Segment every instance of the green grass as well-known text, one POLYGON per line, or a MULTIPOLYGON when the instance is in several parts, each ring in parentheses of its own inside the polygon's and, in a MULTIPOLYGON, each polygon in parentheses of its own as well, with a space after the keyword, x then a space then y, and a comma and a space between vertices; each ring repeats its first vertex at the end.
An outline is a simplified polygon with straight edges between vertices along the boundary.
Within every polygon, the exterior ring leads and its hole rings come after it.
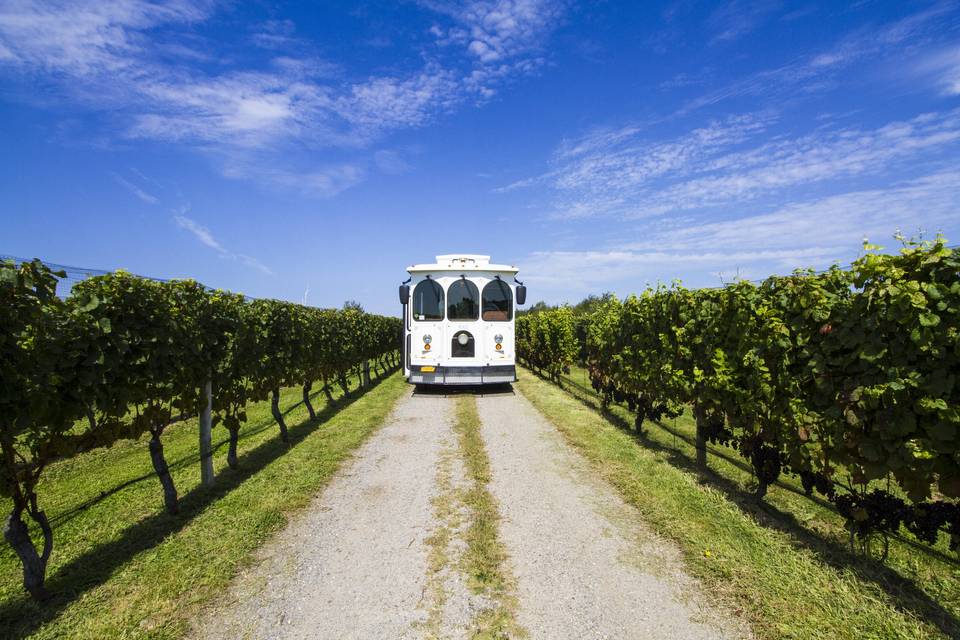
POLYGON ((39 486, 39 497, 54 527, 55 546, 48 572, 48 586, 56 595, 52 601, 39 606, 28 599, 22 590, 19 564, 8 545, 0 545, 0 633, 3 637, 74 638, 178 638, 187 630, 190 622, 250 559, 252 551, 285 525, 289 514, 309 503, 348 455, 382 424, 394 403, 408 388, 399 375, 391 375, 350 399, 339 399, 328 407, 318 392, 315 402, 318 420, 310 421, 299 389, 283 390, 281 402, 290 431, 290 446, 281 443, 267 402, 253 404, 239 443, 240 471, 226 469, 226 431, 214 429, 217 482, 210 488, 200 488, 196 419, 170 426, 163 436, 165 450, 181 499, 181 513, 175 517, 163 513, 161 487, 153 473, 145 440, 123 442, 52 465, 39 486))
POLYGON ((711 447, 710 472, 702 475, 694 469, 693 422, 688 415, 659 426, 647 425, 647 435, 632 434, 633 414, 618 406, 603 414, 582 370, 576 369, 562 380, 567 393, 526 370, 517 387, 640 513, 660 534, 679 543, 689 570, 703 581, 707 592, 723 607, 747 619, 759 638, 847 638, 868 639, 960 637, 960 565, 941 548, 927 550, 897 539, 891 543, 890 558, 885 565, 848 551, 847 536, 840 517, 827 504, 804 496, 798 486, 789 480, 772 487, 763 505, 752 502, 751 475, 732 451, 711 447))
POLYGON ((443 611, 448 599, 445 583, 445 571, 451 567, 452 541, 463 522, 462 505, 459 494, 453 484, 453 468, 458 452, 450 443, 444 442, 438 460, 436 478, 437 493, 431 501, 437 525, 433 532, 426 540, 428 551, 427 590, 429 594, 428 619, 423 626, 425 637, 432 640, 442 638, 442 623, 443 611))
POLYGON ((516 638, 526 636, 514 618, 517 604, 514 592, 514 584, 506 566, 506 552, 498 536, 500 517, 496 501, 487 488, 491 477, 490 464, 480 432, 481 423, 475 399, 472 395, 462 395, 457 400, 454 430, 458 437, 460 453, 464 461, 469 485, 461 497, 469 512, 469 520, 465 533, 466 548, 460 561, 472 590, 493 600, 497 606, 480 611, 474 621, 471 637, 476 639, 497 638, 516 638))

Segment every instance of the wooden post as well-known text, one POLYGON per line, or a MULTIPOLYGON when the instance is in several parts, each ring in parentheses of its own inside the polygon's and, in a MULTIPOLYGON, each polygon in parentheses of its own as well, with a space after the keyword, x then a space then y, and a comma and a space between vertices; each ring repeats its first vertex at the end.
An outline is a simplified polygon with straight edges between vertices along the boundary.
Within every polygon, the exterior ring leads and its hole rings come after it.
POLYGON ((696 461, 697 467, 703 470, 707 469, 707 452, 706 423, 707 417, 705 411, 700 404, 695 404, 693 411, 696 423, 696 461))
POLYGON ((199 442, 201 470, 201 485, 210 486, 214 481, 214 470, 212 456, 212 383, 209 379, 205 384, 203 389, 205 403, 200 415, 199 432, 199 442))
POLYGON ((364 386, 368 386, 371 384, 370 369, 370 364, 369 360, 365 360, 363 366, 363 380, 364 386))

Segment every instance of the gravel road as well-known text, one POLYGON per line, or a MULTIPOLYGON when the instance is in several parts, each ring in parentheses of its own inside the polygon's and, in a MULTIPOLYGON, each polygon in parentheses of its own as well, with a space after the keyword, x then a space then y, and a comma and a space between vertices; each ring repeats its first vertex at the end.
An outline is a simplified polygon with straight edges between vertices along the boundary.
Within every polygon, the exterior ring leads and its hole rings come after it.
POLYGON ((698 585, 682 571, 678 549, 653 534, 633 509, 591 471, 587 463, 524 397, 519 395, 478 398, 483 435, 492 466, 490 489, 501 507, 500 537, 510 554, 513 574, 518 581, 519 621, 532 638, 622 638, 679 640, 742 637, 729 622, 708 608, 699 595, 698 585))
MULTIPOLYGON (((369 439, 309 507, 295 517, 284 531, 261 549, 255 562, 203 616, 192 631, 195 638, 329 638, 344 639, 469 638, 472 617, 490 605, 471 595, 453 557, 440 569, 435 566, 438 531, 452 538, 447 546, 453 556, 462 545, 463 522, 444 520, 443 498, 464 482, 453 427, 455 398, 411 394, 400 400, 384 427, 369 439)), ((522 396, 509 394, 476 398, 493 477, 488 488, 498 501, 501 515, 500 538, 509 556, 507 571, 515 577, 518 622, 532 639, 599 638, 690 639, 739 637, 734 628, 704 605, 696 583, 684 574, 676 549, 653 535, 612 489, 594 477, 587 464, 522 396)))
POLYGON ((195 630, 196 637, 221 639, 256 638, 406 639, 422 637, 417 629, 427 622, 427 610, 421 605, 426 595, 427 539, 434 525, 433 505, 438 463, 445 441, 452 438, 452 401, 441 397, 407 396, 399 402, 384 427, 371 437, 311 505, 261 551, 256 566, 237 579, 217 612, 204 615, 205 625, 195 630))

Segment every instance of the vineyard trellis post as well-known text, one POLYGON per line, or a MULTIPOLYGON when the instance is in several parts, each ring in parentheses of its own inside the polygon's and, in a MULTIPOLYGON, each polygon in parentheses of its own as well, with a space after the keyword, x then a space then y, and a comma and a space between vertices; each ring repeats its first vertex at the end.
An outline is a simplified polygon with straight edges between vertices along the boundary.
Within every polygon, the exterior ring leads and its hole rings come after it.
POLYGON ((698 468, 703 469, 707 469, 707 440, 705 432, 705 422, 706 418, 704 408, 699 404, 695 404, 693 410, 696 426, 696 440, 695 444, 696 452, 696 463, 698 468))
POLYGON ((203 407, 200 413, 199 426, 199 444, 202 486, 211 486, 214 482, 214 472, 212 442, 212 380, 208 379, 203 388, 203 407))

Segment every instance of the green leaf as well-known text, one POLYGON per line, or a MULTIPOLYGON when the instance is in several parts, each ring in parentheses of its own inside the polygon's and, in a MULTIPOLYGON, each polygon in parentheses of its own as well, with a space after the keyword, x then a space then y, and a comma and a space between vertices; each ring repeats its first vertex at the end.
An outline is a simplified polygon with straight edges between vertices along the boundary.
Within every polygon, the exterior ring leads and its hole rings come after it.
POLYGON ((931 312, 923 313, 919 316, 919 321, 922 326, 927 327, 933 327, 937 326, 940 322, 940 316, 937 315, 931 312))

